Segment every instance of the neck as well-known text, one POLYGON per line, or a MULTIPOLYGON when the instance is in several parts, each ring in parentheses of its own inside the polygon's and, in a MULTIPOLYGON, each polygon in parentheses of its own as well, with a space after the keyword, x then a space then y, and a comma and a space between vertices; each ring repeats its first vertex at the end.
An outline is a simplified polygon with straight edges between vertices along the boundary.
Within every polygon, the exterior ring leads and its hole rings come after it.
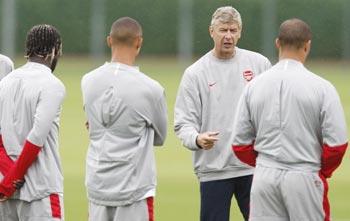
POLYGON ((112 49, 112 54, 111 61, 113 62, 117 62, 125 64, 131 66, 133 66, 136 58, 135 53, 131 48, 125 47, 115 47, 113 48, 112 49))
POLYGON ((306 59, 306 57, 305 53, 301 50, 280 50, 279 56, 279 60, 286 59, 291 59, 296 60, 304 64, 306 59))
POLYGON ((51 68, 50 58, 45 59, 45 58, 40 57, 36 56, 32 57, 30 57, 29 56, 28 61, 42 64, 50 68, 51 68))
POLYGON ((236 53, 236 51, 234 48, 233 52, 229 52, 225 53, 226 52, 221 52, 220 50, 216 50, 216 48, 215 48, 212 50, 215 57, 221 59, 230 59, 234 57, 236 53))

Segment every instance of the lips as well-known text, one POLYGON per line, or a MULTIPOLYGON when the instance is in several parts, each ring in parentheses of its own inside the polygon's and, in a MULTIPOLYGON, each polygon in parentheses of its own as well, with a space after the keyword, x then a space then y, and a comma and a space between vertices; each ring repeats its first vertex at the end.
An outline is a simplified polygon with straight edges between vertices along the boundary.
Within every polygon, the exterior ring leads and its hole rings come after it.
POLYGON ((223 44, 225 48, 231 48, 233 45, 233 43, 225 43, 223 44))

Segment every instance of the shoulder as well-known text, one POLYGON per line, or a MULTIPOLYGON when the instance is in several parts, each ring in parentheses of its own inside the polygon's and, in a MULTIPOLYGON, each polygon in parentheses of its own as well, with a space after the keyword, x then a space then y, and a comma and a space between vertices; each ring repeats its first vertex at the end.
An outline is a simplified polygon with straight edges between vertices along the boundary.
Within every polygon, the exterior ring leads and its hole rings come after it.
POLYGON ((12 69, 14 65, 12 60, 8 57, 4 55, 0 54, 0 62, 3 63, 4 63, 12 67, 12 69))
POLYGON ((92 70, 84 75, 83 76, 81 80, 81 83, 82 85, 86 83, 85 82, 93 81, 93 80, 107 68, 107 65, 105 64, 102 65, 92 70))
POLYGON ((312 81, 315 82, 317 88, 320 88, 325 94, 332 93, 337 93, 336 90, 335 86, 329 81, 318 75, 308 70, 306 70, 308 73, 310 78, 312 78, 312 81))
POLYGON ((244 55, 241 57, 245 57, 250 59, 254 59, 256 61, 268 62, 270 63, 269 59, 261 54, 257 52, 251 51, 246 49, 236 48, 237 52, 241 54, 242 55, 244 55))
POLYGON ((192 64, 186 68, 183 75, 183 79, 188 80, 193 79, 197 77, 208 67, 210 58, 210 53, 211 53, 210 51, 208 52, 197 60, 192 64))
POLYGON ((144 73, 140 71, 135 70, 134 73, 135 76, 137 76, 144 86, 148 89, 154 93, 159 94, 157 95, 163 94, 164 90, 164 89, 161 84, 157 81, 153 79, 144 73))
POLYGON ((52 91, 56 93, 60 93, 64 95, 65 95, 66 91, 65 85, 63 83, 59 78, 52 74, 48 81, 47 80, 46 90, 48 90, 52 91))

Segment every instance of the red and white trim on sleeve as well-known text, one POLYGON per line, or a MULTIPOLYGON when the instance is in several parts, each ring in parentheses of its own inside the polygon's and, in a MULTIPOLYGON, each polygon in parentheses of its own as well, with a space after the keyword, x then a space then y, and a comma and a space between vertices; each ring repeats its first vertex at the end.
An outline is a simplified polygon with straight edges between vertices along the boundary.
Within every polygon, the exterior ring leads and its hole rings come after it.
POLYGON ((348 143, 344 143, 346 144, 331 147, 326 144, 323 145, 323 150, 321 158, 321 173, 322 173, 324 177, 329 178, 335 170, 340 164, 345 153, 348 145, 348 143))
POLYGON ((40 147, 34 144, 33 144, 27 140, 24 145, 23 149, 19 157, 12 167, 11 167, 9 171, 0 184, 0 193, 5 195, 7 197, 11 197, 12 195, 16 190, 13 184, 13 182, 19 180, 23 180, 24 176, 26 173, 28 169, 36 159, 41 149, 40 147))
POLYGON ((253 144, 247 145, 232 145, 232 149, 237 158, 243 162, 253 167, 255 167, 256 163, 257 152, 254 149, 254 142, 253 144))
POLYGON ((61 219, 62 217, 61 212, 61 208, 60 199, 58 194, 51 194, 50 197, 50 201, 52 216, 53 218, 57 218, 61 219))
POLYGON ((6 176, 8 172, 13 165, 14 164, 13 160, 9 157, 3 144, 2 137, 0 134, 0 173, 4 176, 6 176))
POLYGON ((154 221, 154 198, 152 197, 148 197, 147 200, 147 204, 149 219, 149 221, 154 221))
POLYGON ((323 221, 330 221, 330 206, 328 198, 328 183, 326 179, 320 171, 319 176, 323 183, 324 188, 323 199, 323 208, 325 216, 323 221))

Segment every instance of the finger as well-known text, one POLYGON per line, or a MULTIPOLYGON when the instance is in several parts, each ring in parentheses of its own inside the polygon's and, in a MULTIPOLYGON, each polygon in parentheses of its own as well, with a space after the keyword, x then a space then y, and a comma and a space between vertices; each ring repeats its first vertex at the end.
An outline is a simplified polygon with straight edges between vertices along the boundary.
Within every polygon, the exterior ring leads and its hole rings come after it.
POLYGON ((7 200, 9 198, 7 197, 3 194, 1 192, 0 197, 0 202, 3 202, 7 200))
POLYGON ((23 186, 25 181, 23 180, 15 180, 17 181, 13 181, 13 187, 17 189, 19 189, 23 186))
POLYGON ((213 143, 209 144, 211 143, 207 143, 202 147, 206 150, 210 150, 209 149, 213 148, 214 144, 213 143))
POLYGON ((213 136, 218 136, 219 134, 219 132, 217 131, 215 132, 208 132, 208 136, 212 137, 213 136))
POLYGON ((205 142, 208 142, 212 143, 219 140, 217 137, 209 137, 205 139, 205 142))

